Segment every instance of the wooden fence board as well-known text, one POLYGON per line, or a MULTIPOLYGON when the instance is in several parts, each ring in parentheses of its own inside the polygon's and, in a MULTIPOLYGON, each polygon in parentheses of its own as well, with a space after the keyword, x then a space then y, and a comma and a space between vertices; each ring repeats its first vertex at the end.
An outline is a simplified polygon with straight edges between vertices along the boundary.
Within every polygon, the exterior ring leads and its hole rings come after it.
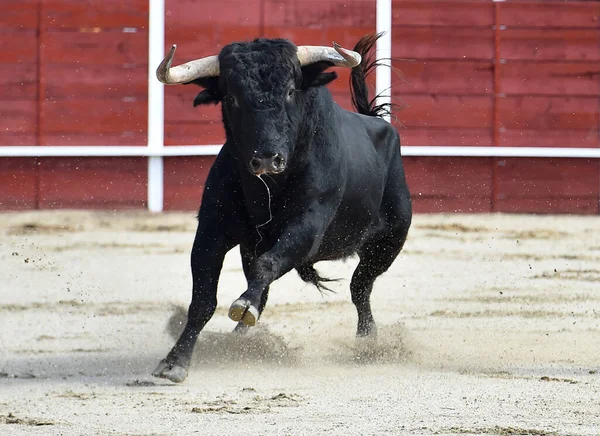
POLYGON ((147 104, 146 100, 103 99, 86 98, 82 99, 62 100, 47 100, 42 103, 41 124, 42 131, 47 134, 61 134, 84 133, 90 134, 136 132, 145 132, 147 128, 147 104))
POLYGON ((413 213, 487 213, 492 212, 492 201, 490 197, 462 197, 458 198, 454 197, 425 197, 419 196, 412 199, 413 213))
POLYGON ((600 95, 600 65, 596 62, 577 63, 563 62, 514 62, 510 61, 500 67, 500 79, 499 84, 501 93, 521 95, 560 95, 583 96, 600 95))
POLYGON ((193 106, 193 101, 197 94, 202 91, 202 88, 195 85, 188 85, 177 87, 169 87, 165 93, 165 123, 180 122, 194 122, 221 121, 222 117, 220 104, 216 105, 211 104, 207 105, 193 106))
POLYGON ((452 96, 442 95, 438 96, 422 95, 399 95, 399 99, 408 106, 398 114, 401 122, 408 127, 439 127, 462 128, 486 128, 492 126, 492 108, 493 102, 492 97, 482 96, 452 96))
POLYGON ((464 198, 486 198, 490 195, 492 184, 492 158, 455 158, 433 157, 410 157, 404 156, 403 160, 406 170, 407 179, 412 195, 416 197, 441 197, 464 198))
POLYGON ((145 130, 142 132, 127 131, 119 133, 82 133, 78 132, 56 133, 42 133, 40 136, 40 146, 76 146, 80 145, 89 146, 116 145, 147 145, 147 135, 145 130))
POLYGON ((512 129, 526 129, 575 130, 579 129, 588 130, 597 130, 599 125, 599 106, 598 97, 555 97, 519 96, 498 99, 497 107, 500 114, 500 125, 505 128, 512 129))
POLYGON ((229 0, 225 2, 217 1, 195 0, 166 0, 166 26, 168 31, 174 28, 201 28, 207 25, 237 26, 241 27, 250 26, 259 26, 261 21, 260 11, 261 13, 260 0, 229 0))
POLYGON ((403 75, 392 74, 392 87, 395 93, 402 95, 415 93, 436 94, 491 95, 494 91, 493 82, 494 78, 493 65, 490 61, 457 61, 434 60, 412 62, 394 61, 394 67, 399 69, 403 75))
POLYGON ((4 157, 0 159, 0 210, 15 210, 34 209, 36 205, 36 161, 31 158, 8 158, 4 157))
POLYGON ((586 197, 581 198, 577 197, 572 198, 542 197, 520 198, 512 198, 498 199, 494 201, 494 212, 507 213, 521 213, 544 214, 558 214, 597 215, 599 212, 598 198, 586 197))
POLYGON ((118 209, 143 208, 146 204, 147 186, 147 158, 132 158, 116 157, 114 158, 46 158, 41 161, 39 181, 39 196, 40 208, 63 208, 118 209))
POLYGON ((493 58, 494 52, 494 41, 492 29, 458 28, 449 29, 437 27, 429 28, 419 27, 413 28, 394 26, 392 30, 392 57, 396 58, 419 59, 449 59, 472 60, 488 60, 493 58))
POLYGON ((324 40, 319 44, 330 46, 335 41, 343 47, 350 49, 353 49, 356 44, 363 36, 374 33, 376 30, 374 21, 370 26, 360 27, 346 27, 340 26, 333 22, 324 29, 324 40))
POLYGON ((499 199, 508 198, 589 197, 599 198, 600 192, 600 165, 596 159, 586 159, 509 158, 496 160, 496 192, 499 199))
POLYGON ((165 38, 165 53, 173 44, 177 44, 177 50, 174 59, 174 64, 181 64, 199 58, 218 54, 221 48, 221 41, 218 34, 218 26, 214 24, 193 28, 183 27, 167 28, 165 38))
POLYGON ((500 55, 502 59, 513 60, 540 61, 583 61, 588 62, 600 60, 600 30, 562 29, 509 29, 501 31, 500 55))
POLYGON ((499 146, 516 147, 522 146, 529 147, 588 147, 595 148, 600 147, 600 133, 598 129, 580 130, 550 130, 546 129, 540 130, 501 129, 499 136, 500 141, 499 146))
POLYGON ((320 0, 294 0, 290 1, 272 0, 264 0, 264 22, 266 26, 277 26, 283 28, 290 26, 298 26, 308 28, 323 28, 333 23, 337 26, 352 27, 369 27, 375 23, 376 13, 375 2, 335 0, 324 1, 320 0))
POLYGON ((297 45, 319 45, 324 44, 325 36, 325 32, 323 28, 284 27, 284 28, 277 26, 265 26, 263 36, 269 38, 283 38, 288 39, 297 45))
POLYGON ((220 145, 224 144, 225 138, 225 134, 221 123, 215 121, 211 122, 201 121, 195 122, 181 122, 175 123, 173 122, 165 124, 165 145, 220 145))
MULTIPOLYGON (((413 127, 407 128, 399 127, 399 132, 401 136, 401 141, 403 145, 416 146, 483 146, 487 147, 493 145, 492 128, 485 129, 479 128, 448 128, 444 127, 440 128, 425 127, 423 128, 413 127)), ((403 118, 403 112, 394 113, 401 122, 403 118)))
POLYGON ((253 25, 251 26, 219 26, 217 30, 218 34, 218 40, 217 47, 219 51, 224 46, 231 43, 236 42, 251 41, 262 36, 260 26, 253 25))
POLYGON ((0 146, 32 146, 37 145, 38 140, 37 136, 34 132, 24 133, 4 132, 0 137, 0 146))
POLYGON ((200 156, 198 157, 170 157, 165 159, 164 164, 165 173, 164 178, 164 204, 165 210, 198 210, 200 205, 205 182, 215 158, 211 156, 200 156))
POLYGON ((403 159, 407 176, 407 181, 413 201, 413 208, 416 213, 443 212, 465 212, 474 213, 491 211, 492 162, 491 158, 453 158, 431 157, 405 157, 403 159))
POLYGON ((392 21, 394 25, 413 26, 428 26, 467 27, 491 27, 494 23, 494 10, 492 2, 472 1, 427 1, 422 0, 416 1, 398 0, 394 0, 392 4, 392 21))
POLYGON ((16 32, 4 28, 0 28, 0 47, 2 47, 0 54, 0 64, 10 64, 35 65, 37 61, 37 49, 38 39, 35 30, 27 30, 16 32))
POLYGON ((40 0, 2 0, 2 12, 0 15, 0 31, 5 31, 16 30, 21 31, 27 29, 36 30, 38 25, 38 11, 37 7, 40 0))
POLYGON ((600 4, 595 1, 570 1, 566 2, 550 2, 546 1, 526 2, 516 2, 508 1, 500 5, 500 24, 511 27, 546 28, 550 27, 557 28, 598 28, 598 24, 600 20, 600 4))
POLYGON ((103 29, 116 28, 147 28, 148 20, 148 0, 104 0, 100 1, 94 0, 42 0, 41 29, 90 29, 99 28, 103 29))
POLYGON ((44 32, 43 37, 43 43, 41 47, 41 53, 43 64, 58 64, 80 66, 103 65, 147 65, 148 36, 146 32, 138 32, 134 33, 103 31, 96 33, 69 31, 67 32, 44 32))
POLYGON ((18 100, 16 101, 0 101, 0 132, 4 134, 19 133, 34 134, 36 130, 37 116, 36 102, 31 100, 27 101, 18 100))
POLYGON ((13 100, 35 100, 37 97, 37 68, 35 64, 4 64, 0 63, 0 101, 13 100))
POLYGON ((147 99, 147 85, 148 70, 146 65, 85 65, 78 66, 70 65, 46 64, 44 70, 44 83, 45 97, 55 99, 78 98, 117 98, 134 97, 147 99))

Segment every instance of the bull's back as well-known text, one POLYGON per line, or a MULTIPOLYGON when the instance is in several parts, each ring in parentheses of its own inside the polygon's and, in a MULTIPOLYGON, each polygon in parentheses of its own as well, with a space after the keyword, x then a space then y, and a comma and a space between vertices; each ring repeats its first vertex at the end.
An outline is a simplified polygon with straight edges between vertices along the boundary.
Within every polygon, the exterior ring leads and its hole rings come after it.
POLYGON ((342 180, 337 181, 339 187, 342 191, 342 198, 336 214, 325 234, 318 255, 319 260, 329 260, 346 257, 355 253, 369 235, 383 227, 382 201, 388 178, 389 165, 393 154, 393 148, 389 140, 390 135, 389 124, 381 119, 343 111, 340 115, 340 127, 335 149, 339 155, 336 162, 344 168, 342 180))

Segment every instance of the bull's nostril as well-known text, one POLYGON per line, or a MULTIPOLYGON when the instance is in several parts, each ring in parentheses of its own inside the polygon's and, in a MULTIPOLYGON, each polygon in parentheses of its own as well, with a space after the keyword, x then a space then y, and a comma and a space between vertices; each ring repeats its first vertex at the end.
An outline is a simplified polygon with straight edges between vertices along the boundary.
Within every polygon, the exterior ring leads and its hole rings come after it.
POLYGON ((273 165, 275 168, 279 168, 283 166, 284 162, 284 161, 281 155, 277 154, 273 159, 273 165))
POLYGON ((250 162, 250 166, 255 170, 259 169, 261 165, 261 164, 260 160, 256 158, 252 158, 250 162))

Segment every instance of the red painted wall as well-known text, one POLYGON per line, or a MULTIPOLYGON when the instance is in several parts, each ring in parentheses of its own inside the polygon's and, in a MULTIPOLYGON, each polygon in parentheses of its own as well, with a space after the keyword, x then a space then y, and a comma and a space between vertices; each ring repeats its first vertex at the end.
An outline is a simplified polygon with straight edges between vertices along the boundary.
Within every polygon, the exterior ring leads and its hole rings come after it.
MULTIPOLYGON (((400 128, 404 144, 417 145, 599 147, 600 71, 600 3, 580 1, 531 1, 517 0, 494 3, 490 1, 416 1, 394 0, 393 56, 410 60, 395 63, 403 72, 408 84, 396 77, 393 94, 406 104, 406 109, 397 115, 405 128, 400 128)), ((600 162, 596 160, 574 159, 459 159, 407 158, 407 171, 415 197, 416 210, 598 213, 600 162)))
MULTIPOLYGON (((600 147, 600 3, 579 1, 393 0, 393 57, 404 78, 394 77, 393 88, 395 100, 403 106, 396 124, 406 145, 600 147)), ((4 0, 0 27, 0 145, 142 145, 146 143, 148 0, 4 0)), ((405 158, 416 211, 599 213, 600 161, 581 159, 405 158)), ((215 53, 227 42, 259 36, 288 37, 298 44, 330 44, 334 40, 349 48, 364 34, 375 30, 375 0, 231 0, 227 2, 200 0, 167 0, 166 44, 178 43, 177 62, 215 53)), ((146 204, 146 158, 0 158, 0 209, 67 208, 143 208, 146 204)), ((197 91, 191 87, 165 87, 165 140, 168 145, 221 144, 223 137, 218 108, 193 108, 191 103, 197 91)), ((197 209, 211 158, 165 158, 165 209, 197 209)), ((337 101, 349 109, 348 71, 339 70, 341 78, 330 86, 337 101)))

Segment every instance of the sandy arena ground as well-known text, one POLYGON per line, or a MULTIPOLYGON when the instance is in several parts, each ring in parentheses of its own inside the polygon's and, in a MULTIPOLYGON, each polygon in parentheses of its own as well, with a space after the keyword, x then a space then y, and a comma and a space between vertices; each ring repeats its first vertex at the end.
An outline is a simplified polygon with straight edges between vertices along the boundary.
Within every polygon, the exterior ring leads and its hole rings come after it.
POLYGON ((142 213, 45 212, 1 214, 0 226, 0 434, 87 435, 421 435, 444 434, 517 435, 600 435, 600 217, 416 215, 405 249, 388 273, 377 281, 372 300, 380 334, 376 344, 354 340, 356 313, 349 296, 349 279, 357 260, 316 265, 324 275, 343 278, 333 286, 336 293, 323 296, 292 272, 274 284, 262 322, 244 339, 229 333, 235 324, 227 318, 227 307, 246 287, 236 248, 228 254, 221 279, 218 311, 199 339, 189 377, 182 385, 151 377, 150 372, 173 345, 183 311, 190 299, 189 253, 195 229, 194 213, 154 216, 142 213))

